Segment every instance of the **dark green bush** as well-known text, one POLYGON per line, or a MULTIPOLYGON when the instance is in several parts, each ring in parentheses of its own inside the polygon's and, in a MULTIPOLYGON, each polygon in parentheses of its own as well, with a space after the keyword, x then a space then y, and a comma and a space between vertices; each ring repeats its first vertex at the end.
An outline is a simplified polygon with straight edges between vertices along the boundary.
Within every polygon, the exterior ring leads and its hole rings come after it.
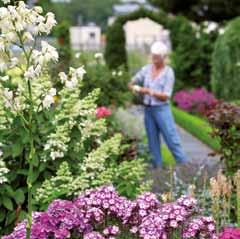
POLYGON ((189 21, 184 18, 180 16, 176 17, 174 21, 171 21, 171 38, 173 46, 173 53, 171 59, 177 78, 175 90, 186 88, 191 88, 204 87, 210 90, 211 88, 210 80, 211 62, 211 58, 213 50, 217 35, 217 30, 210 33, 204 33, 204 26, 199 26, 199 29, 192 27, 189 21))
POLYGON ((83 94, 90 92, 95 88, 99 88, 101 91, 100 96, 97 102, 98 106, 121 106, 131 100, 131 94, 128 89, 127 85, 129 81, 129 75, 127 71, 126 71, 124 67, 120 67, 115 70, 111 70, 108 66, 104 64, 97 63, 95 64, 86 66, 87 73, 85 77, 83 82, 83 86, 82 90, 83 94))
POLYGON ((117 68, 120 66, 127 66, 127 52, 125 46, 125 36, 123 28, 121 23, 117 21, 114 25, 109 27, 107 34, 107 41, 112 43, 106 45, 105 54, 105 58, 108 65, 111 69, 117 68))
POLYGON ((223 98, 227 100, 234 100, 239 99, 240 86, 239 81, 240 83, 240 18, 236 18, 235 20, 231 21, 228 25, 224 34, 219 36, 216 43, 212 59, 212 68, 211 81, 212 87, 214 92, 218 98, 223 98))

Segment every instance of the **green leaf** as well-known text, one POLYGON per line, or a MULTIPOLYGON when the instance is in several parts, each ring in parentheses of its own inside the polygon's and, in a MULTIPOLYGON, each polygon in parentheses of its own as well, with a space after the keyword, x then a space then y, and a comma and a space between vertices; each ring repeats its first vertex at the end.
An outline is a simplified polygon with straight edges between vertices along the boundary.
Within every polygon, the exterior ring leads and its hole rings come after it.
POLYGON ((38 167, 39 163, 39 159, 38 158, 36 154, 35 157, 34 156, 32 162, 35 167, 38 167))
POLYGON ((2 222, 5 218, 6 214, 5 210, 0 210, 0 222, 2 222))
POLYGON ((13 209, 13 204, 10 198, 7 197, 3 197, 3 204, 5 208, 12 211, 13 209))
POLYGON ((12 222, 16 219, 16 215, 15 211, 13 212, 9 212, 7 215, 6 221, 6 225, 10 225, 12 223, 14 223, 12 222))
POLYGON ((38 171, 34 171, 32 176, 31 181, 33 183, 37 180, 39 176, 39 172, 38 171))
POLYGON ((14 144, 13 143, 12 151, 13 157, 15 157, 19 156, 22 152, 24 147, 23 148, 22 144, 18 143, 14 144))
POLYGON ((22 189, 17 189, 15 193, 14 198, 17 204, 23 204, 24 200, 25 200, 25 196, 24 193, 22 189))
POLYGON ((27 212, 22 210, 20 213, 19 218, 20 222, 21 221, 27 218, 27 212))
POLYGON ((14 197, 14 192, 11 186, 7 185, 4 186, 6 191, 8 195, 8 196, 13 197, 14 197))
POLYGON ((28 174, 28 170, 26 169, 20 169, 15 172, 18 174, 19 174, 27 176, 28 174))

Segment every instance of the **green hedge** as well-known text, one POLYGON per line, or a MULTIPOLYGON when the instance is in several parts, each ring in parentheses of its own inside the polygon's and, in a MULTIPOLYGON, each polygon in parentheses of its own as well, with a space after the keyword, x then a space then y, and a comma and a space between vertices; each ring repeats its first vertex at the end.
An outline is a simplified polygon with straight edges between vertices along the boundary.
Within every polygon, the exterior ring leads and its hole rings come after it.
POLYGON ((215 94, 218 98, 222 98, 228 100, 234 100, 239 99, 240 86, 239 81, 240 83, 240 16, 229 23, 224 34, 219 36, 217 40, 212 58, 212 69, 211 82, 213 90, 215 94))
POLYGON ((194 115, 192 115, 173 106, 172 108, 175 119, 177 124, 193 135, 211 148, 215 150, 218 150, 220 146, 218 140, 212 138, 210 134, 211 134, 212 130, 208 122, 194 115))

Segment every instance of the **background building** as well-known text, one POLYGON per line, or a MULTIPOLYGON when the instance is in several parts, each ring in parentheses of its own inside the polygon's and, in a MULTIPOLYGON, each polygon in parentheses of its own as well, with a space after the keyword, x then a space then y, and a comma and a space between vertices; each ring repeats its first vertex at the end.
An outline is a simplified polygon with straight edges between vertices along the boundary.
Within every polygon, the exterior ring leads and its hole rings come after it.
POLYGON ((98 26, 94 24, 90 24, 86 26, 74 26, 70 28, 70 36, 72 48, 75 50, 85 49, 92 50, 96 50, 100 48, 102 44, 101 41, 101 28, 98 26))
POLYGON ((165 29, 159 24, 147 18, 142 18, 135 21, 130 21, 126 23, 124 27, 126 38, 126 45, 128 49, 140 49, 147 50, 152 43, 156 41, 161 41, 165 43, 168 47, 170 50, 171 48, 170 38, 169 35, 169 31, 165 29))

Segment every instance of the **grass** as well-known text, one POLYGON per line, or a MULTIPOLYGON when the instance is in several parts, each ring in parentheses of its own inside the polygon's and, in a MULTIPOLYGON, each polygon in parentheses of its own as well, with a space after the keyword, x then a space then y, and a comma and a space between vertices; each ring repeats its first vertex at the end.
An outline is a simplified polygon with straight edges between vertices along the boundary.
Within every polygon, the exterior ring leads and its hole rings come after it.
POLYGON ((162 153, 163 161, 164 165, 168 166, 175 165, 175 161, 174 158, 171 153, 168 149, 166 145, 163 145, 162 148, 162 153))
POLYGON ((210 126, 207 121, 194 115, 188 113, 178 108, 173 106, 172 109, 176 122, 179 126, 183 128, 194 136, 214 150, 218 150, 220 147, 219 142, 218 140, 213 138, 210 134, 212 130, 210 126))
MULTIPOLYGON (((162 144, 161 147, 162 156, 163 160, 163 164, 166 166, 170 166, 175 165, 175 160, 173 156, 165 144, 162 144)), ((147 136, 145 135, 142 140, 144 143, 145 144, 147 145, 147 136)))

